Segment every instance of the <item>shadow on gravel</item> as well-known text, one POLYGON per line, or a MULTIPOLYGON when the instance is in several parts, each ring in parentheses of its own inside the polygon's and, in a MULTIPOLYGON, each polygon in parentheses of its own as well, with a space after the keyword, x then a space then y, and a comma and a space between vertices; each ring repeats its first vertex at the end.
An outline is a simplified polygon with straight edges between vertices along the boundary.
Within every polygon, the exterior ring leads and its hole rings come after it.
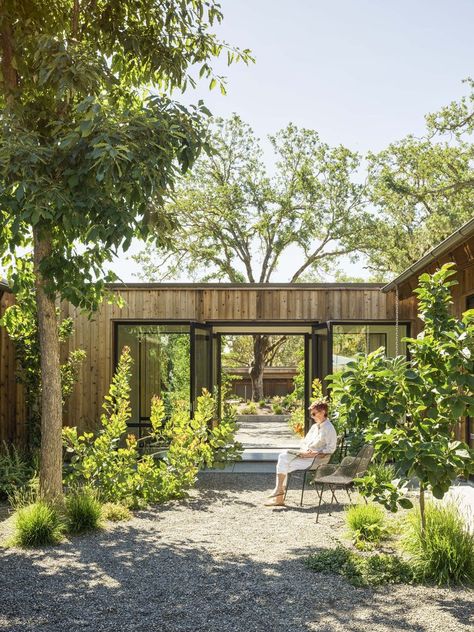
MULTIPOLYGON (((425 631, 432 630, 432 620, 413 628, 413 620, 424 592, 398 601, 394 587, 377 591, 356 589, 337 576, 315 574, 304 567, 303 561, 308 549, 292 549, 292 558, 274 562, 258 562, 243 555, 221 554, 213 555, 212 537, 207 547, 191 546, 184 541, 179 544, 159 541, 159 530, 153 533, 129 524, 116 527, 112 532, 79 537, 60 547, 25 553, 13 549, 0 557, 0 627, 15 632, 40 629, 46 632, 73 632, 77 630, 96 632, 136 631, 195 632, 265 632, 281 629, 285 632, 306 632, 310 630, 367 632, 376 626, 378 631, 407 629, 425 631)), ((453 599, 453 591, 448 595, 440 591, 439 599, 430 596, 437 606, 449 613, 451 622, 466 620, 466 604, 453 599)))

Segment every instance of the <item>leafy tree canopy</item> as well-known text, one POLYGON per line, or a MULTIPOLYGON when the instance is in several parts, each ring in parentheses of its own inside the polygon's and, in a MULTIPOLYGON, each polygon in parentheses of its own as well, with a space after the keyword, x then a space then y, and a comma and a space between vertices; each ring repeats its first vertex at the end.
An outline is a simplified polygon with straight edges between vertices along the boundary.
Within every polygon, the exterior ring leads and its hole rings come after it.
MULTIPOLYGON (((197 0, 138 0, 117 2, 109 0, 53 0, 49 2, 4 0, 0 7, 2 89, 0 93, 2 134, 0 138, 0 252, 14 254, 20 246, 28 246, 32 230, 38 228, 38 236, 50 242, 40 261, 48 292, 57 292, 75 304, 94 308, 104 284, 94 282, 101 274, 101 267, 121 245, 126 251, 133 236, 146 236, 156 204, 171 187, 178 172, 186 171, 205 145, 204 120, 208 113, 203 104, 187 109, 165 95, 165 91, 195 83, 191 70, 223 86, 223 78, 214 76, 210 64, 212 58, 227 50, 228 60, 249 59, 248 51, 238 51, 219 41, 210 29, 223 19, 218 2, 197 0)), ((2 264, 11 265, 11 258, 5 257, 2 264)))
POLYGON ((426 117, 427 127, 426 137, 419 139, 411 136, 392 144, 377 154, 369 154, 368 179, 371 201, 379 212, 378 219, 367 253, 372 270, 384 273, 398 273, 417 260, 429 249, 471 218, 474 201, 474 146, 470 137, 474 129, 474 83, 469 79, 470 95, 426 117))
POLYGON ((364 187, 356 182, 355 174, 360 164, 360 156, 342 146, 332 147, 322 142, 316 131, 298 128, 291 124, 270 138, 275 158, 274 174, 270 175, 264 163, 261 147, 251 128, 235 114, 230 120, 216 120, 211 130, 212 156, 200 156, 191 174, 181 181, 168 207, 179 223, 171 244, 172 255, 165 253, 152 243, 135 259, 141 263, 144 279, 161 279, 175 277, 182 271, 204 280, 216 279, 237 282, 269 282, 280 264, 283 253, 294 247, 300 254, 293 268, 287 271, 288 281, 297 282, 305 272, 324 270, 343 254, 353 256, 364 242, 372 221, 364 209, 364 187))
MULTIPOLYGON (((277 366, 292 367, 298 365, 303 355, 303 336, 269 336, 269 345, 266 351, 264 360, 265 366, 277 366)), ((222 357, 223 366, 232 367, 251 366, 254 359, 254 343, 251 335, 239 335, 233 336, 229 335, 224 337, 224 345, 222 357)))

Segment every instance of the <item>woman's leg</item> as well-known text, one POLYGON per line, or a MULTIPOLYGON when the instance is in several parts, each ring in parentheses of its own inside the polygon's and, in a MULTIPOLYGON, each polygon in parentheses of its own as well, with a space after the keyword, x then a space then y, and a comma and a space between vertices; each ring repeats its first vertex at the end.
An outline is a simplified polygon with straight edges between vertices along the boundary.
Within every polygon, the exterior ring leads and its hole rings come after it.
POLYGON ((289 464, 291 460, 292 455, 290 455, 286 452, 282 452, 279 456, 276 468, 276 485, 271 495, 284 494, 286 488, 286 484, 287 474, 289 470, 289 464))

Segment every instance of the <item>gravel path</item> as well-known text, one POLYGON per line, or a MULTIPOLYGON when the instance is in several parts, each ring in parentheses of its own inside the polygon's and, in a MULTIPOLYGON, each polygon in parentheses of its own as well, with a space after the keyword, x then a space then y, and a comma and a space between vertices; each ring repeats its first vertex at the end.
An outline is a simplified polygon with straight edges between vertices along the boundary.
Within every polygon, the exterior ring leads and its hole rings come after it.
POLYGON ((401 586, 373 589, 354 588, 338 577, 313 574, 303 566, 302 559, 308 553, 332 545, 334 536, 342 533, 342 513, 324 514, 319 525, 315 525, 314 492, 308 492, 306 507, 298 508, 296 490, 289 494, 290 508, 270 509, 261 506, 265 495, 272 486, 273 478, 267 474, 202 474, 199 485, 189 499, 137 514, 131 522, 115 525, 102 532, 72 539, 58 547, 29 551, 14 549, 0 550, 0 630, 60 632, 89 631, 191 632, 322 631, 381 632, 399 630, 466 632, 472 628, 471 591, 401 586))

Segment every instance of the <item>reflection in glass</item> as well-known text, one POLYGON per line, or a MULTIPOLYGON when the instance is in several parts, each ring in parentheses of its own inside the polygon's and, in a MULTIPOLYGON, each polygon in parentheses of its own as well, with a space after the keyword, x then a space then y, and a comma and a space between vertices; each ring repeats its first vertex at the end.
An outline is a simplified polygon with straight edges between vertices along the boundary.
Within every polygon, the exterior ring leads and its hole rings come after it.
MULTIPOLYGON (((342 370, 359 353, 370 353, 381 347, 385 348, 385 352, 389 357, 393 357, 397 354, 396 343, 396 325, 374 324, 351 324, 347 325, 337 324, 333 324, 333 372, 342 370)), ((402 339, 407 336, 407 325, 399 325, 398 355, 406 355, 406 344, 402 339)))
POLYGON ((149 325, 117 324, 117 350, 119 355, 124 346, 129 346, 133 362, 130 384, 131 388, 131 423, 139 428, 139 435, 142 436, 141 427, 148 425, 151 409, 151 400, 154 395, 162 397, 168 412, 173 405, 189 406, 190 396, 190 368, 189 364, 190 344, 189 325, 149 325))

